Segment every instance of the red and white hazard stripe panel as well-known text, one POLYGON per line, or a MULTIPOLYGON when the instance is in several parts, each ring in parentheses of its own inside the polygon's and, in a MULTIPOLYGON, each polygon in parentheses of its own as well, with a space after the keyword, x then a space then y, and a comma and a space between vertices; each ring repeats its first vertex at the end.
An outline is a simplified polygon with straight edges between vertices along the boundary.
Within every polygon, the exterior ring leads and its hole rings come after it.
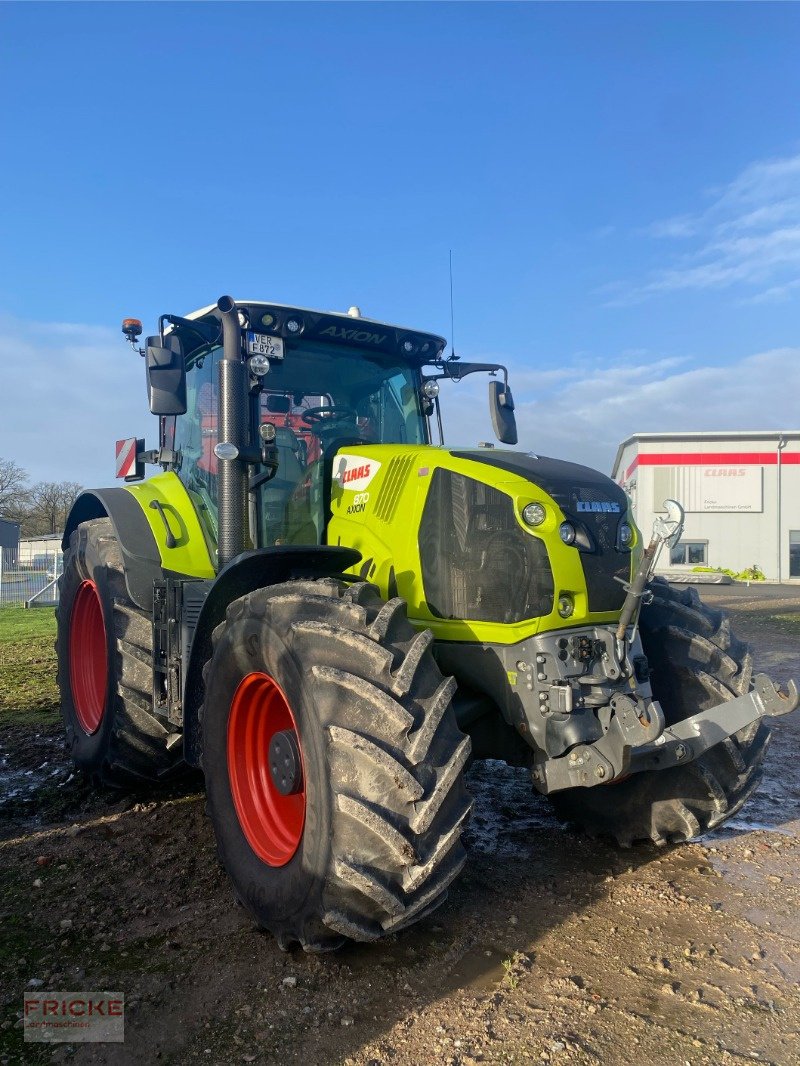
POLYGON ((137 438, 130 438, 116 441, 116 478, 123 478, 134 476, 136 472, 137 438))

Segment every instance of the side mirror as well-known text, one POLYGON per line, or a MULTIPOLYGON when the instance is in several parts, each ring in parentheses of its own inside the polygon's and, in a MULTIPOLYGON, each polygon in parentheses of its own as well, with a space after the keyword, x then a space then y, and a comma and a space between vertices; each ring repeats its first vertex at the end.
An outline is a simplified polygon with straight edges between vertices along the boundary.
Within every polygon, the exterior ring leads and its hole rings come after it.
POLYGON ((182 348, 179 338, 173 333, 163 338, 156 336, 147 338, 146 366, 149 408, 154 415, 181 415, 187 411, 186 388, 186 373, 182 348))
POLYGON ((510 388, 506 383, 494 380, 489 382, 489 395, 490 411, 494 432, 498 440, 502 443, 510 445, 516 445, 518 441, 518 436, 514 410, 514 403, 510 388))

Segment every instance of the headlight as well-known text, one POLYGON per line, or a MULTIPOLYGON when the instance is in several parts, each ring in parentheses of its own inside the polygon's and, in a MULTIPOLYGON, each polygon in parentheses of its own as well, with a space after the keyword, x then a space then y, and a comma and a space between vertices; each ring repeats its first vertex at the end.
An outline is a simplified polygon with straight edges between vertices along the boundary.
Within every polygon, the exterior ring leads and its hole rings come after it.
POLYGON ((257 354, 252 356, 248 359, 247 364, 250 373, 257 377, 261 377, 268 373, 270 368, 269 360, 267 356, 262 354, 257 354))
POLYGON ((422 385, 422 394, 429 399, 433 399, 439 395, 440 387, 437 381, 429 380, 422 385))
POLYGON ((563 542, 568 545, 572 545, 575 541, 576 537, 576 529, 569 521, 563 521, 559 528, 559 534, 563 542))
POLYGON ((618 533, 619 545, 622 549, 629 550, 633 541, 633 530, 629 523, 624 521, 620 523, 618 533))
POLYGON ((574 604, 571 597, 566 594, 562 594, 559 598, 558 603, 558 613, 563 618, 568 618, 573 614, 574 608, 574 604))
POLYGON ((285 322, 286 330, 290 333, 296 335, 302 331, 303 327, 303 323, 298 317, 291 317, 285 322))
POLYGON ((522 517, 524 522, 528 525, 534 527, 540 526, 545 520, 547 515, 545 507, 541 503, 533 502, 525 506, 522 511, 522 517))

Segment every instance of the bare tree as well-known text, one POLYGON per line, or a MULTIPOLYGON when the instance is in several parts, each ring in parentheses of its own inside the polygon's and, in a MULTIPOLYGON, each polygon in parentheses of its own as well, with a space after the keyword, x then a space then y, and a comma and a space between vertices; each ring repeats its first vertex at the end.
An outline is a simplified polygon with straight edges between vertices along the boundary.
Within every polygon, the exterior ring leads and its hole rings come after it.
POLYGON ((22 520, 22 532, 24 536, 39 536, 62 532, 72 504, 82 490, 82 485, 74 482, 39 482, 32 487, 27 495, 27 504, 22 520))
POLYGON ((39 482, 30 486, 27 472, 14 461, 0 457, 0 516, 20 523, 22 536, 38 536, 62 532, 64 528, 69 511, 75 499, 82 490, 82 486, 75 482, 39 482))
POLYGON ((28 478, 27 472, 12 460, 0 458, 0 516, 16 521, 20 520, 21 513, 24 509, 28 478))

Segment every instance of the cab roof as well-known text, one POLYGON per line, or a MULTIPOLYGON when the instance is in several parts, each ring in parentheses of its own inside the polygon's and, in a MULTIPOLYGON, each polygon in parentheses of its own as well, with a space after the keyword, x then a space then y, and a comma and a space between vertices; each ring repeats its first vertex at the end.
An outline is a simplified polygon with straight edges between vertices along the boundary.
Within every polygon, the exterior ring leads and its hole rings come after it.
MULTIPOLYGON (((420 365, 440 359, 447 343, 446 339, 440 336, 363 317, 354 308, 348 313, 322 311, 271 302, 236 300, 236 308, 245 315, 245 329, 290 339, 301 337, 396 355, 406 361, 420 365), (299 323, 299 329, 288 329, 287 323, 299 323)), ((193 320, 218 317, 216 303, 186 314, 186 319, 193 320)))

